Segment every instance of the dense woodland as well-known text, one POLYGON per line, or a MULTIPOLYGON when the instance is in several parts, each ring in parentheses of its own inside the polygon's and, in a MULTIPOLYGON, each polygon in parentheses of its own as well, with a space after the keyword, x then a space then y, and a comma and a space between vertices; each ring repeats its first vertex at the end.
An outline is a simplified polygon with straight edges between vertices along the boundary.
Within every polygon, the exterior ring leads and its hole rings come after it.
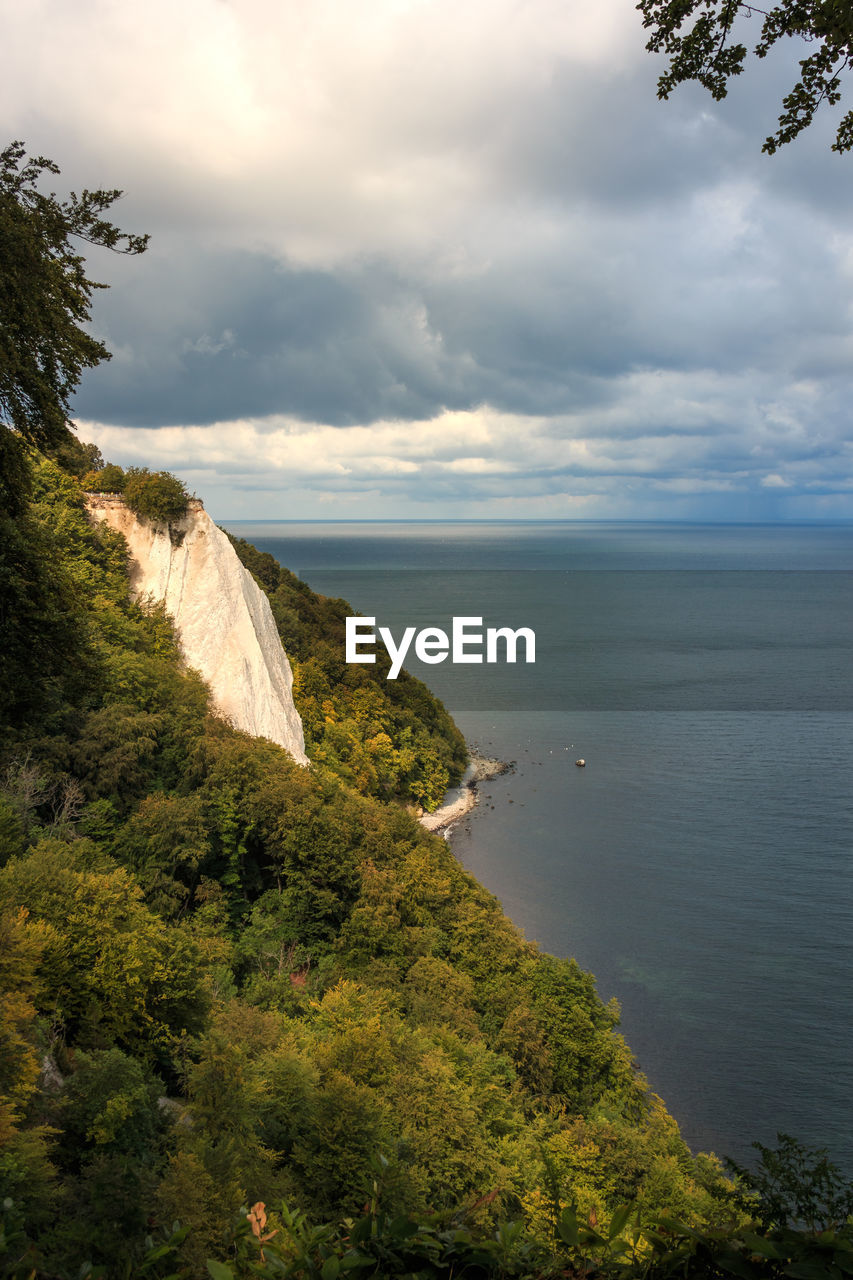
POLYGON ((89 189, 63 200, 41 187, 59 168, 13 141, 0 155, 0 1275, 23 1280, 233 1280, 254 1275, 335 1280, 337 1276, 438 1278, 640 1276, 840 1277, 853 1275, 853 1191, 824 1156, 786 1138, 731 1182, 714 1156, 693 1156, 616 1031, 618 1010, 599 1001, 591 975, 526 943, 496 903, 416 821, 412 809, 433 808, 465 762, 465 744, 445 711, 416 680, 384 681, 385 668, 343 664, 344 602, 322 599, 257 549, 237 541, 237 553, 267 592, 291 663, 311 766, 303 769, 273 743, 241 734, 212 714, 207 687, 183 662, 169 617, 131 603, 124 539, 86 517, 84 486, 121 490, 132 509, 178 536, 188 494, 169 473, 111 466, 70 432, 70 399, 84 372, 110 356, 87 328, 93 289, 79 245, 139 255, 148 237, 124 233, 105 217, 121 192, 89 189))
POLYGON ((86 517, 82 478, 101 462, 93 449, 74 444, 52 459, 32 453, 29 500, 0 519, 0 1207, 0 1273, 23 1277, 300 1275, 561 1275, 692 1266, 695 1274, 725 1274, 705 1258, 710 1240, 756 1274, 779 1274, 776 1260, 739 1239, 756 1203, 735 1190, 714 1157, 691 1155, 661 1100, 651 1093, 617 1031, 618 1010, 599 1001, 591 975, 526 943, 495 901, 413 817, 414 803, 431 804, 464 764, 464 743, 443 708, 413 679, 386 682, 381 667, 346 667, 342 660, 343 602, 323 599, 248 544, 236 543, 240 557, 268 593, 291 663, 312 766, 300 768, 277 745, 239 733, 211 714, 206 686, 184 666, 168 616, 130 603, 124 539, 86 517))

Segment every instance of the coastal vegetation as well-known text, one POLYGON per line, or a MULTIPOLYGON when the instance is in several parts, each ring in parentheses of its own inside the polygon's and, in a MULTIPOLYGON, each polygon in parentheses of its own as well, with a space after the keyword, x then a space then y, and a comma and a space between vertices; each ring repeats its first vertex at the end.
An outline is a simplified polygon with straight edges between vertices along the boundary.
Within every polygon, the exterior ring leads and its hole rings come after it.
MULTIPOLYGON (((33 190, 48 161, 26 162, 17 145, 3 153, 0 230, 34 251, 59 300, 58 327, 42 331, 30 402, 15 400, 30 374, 4 351, 2 367, 0 562, 0 1275, 31 1280, 140 1277, 355 1276, 850 1275, 849 1192, 826 1162, 804 1163, 794 1146, 767 1155, 765 1182, 743 1171, 736 1186, 713 1156, 692 1154, 618 1033, 618 1008, 601 1003, 590 974, 531 945, 411 810, 433 807, 464 764, 465 745, 445 710, 417 680, 343 662, 345 602, 324 599, 244 541, 235 548, 267 593, 294 670, 294 696, 305 725, 310 769, 267 740, 243 735, 212 714, 207 687, 184 663, 170 618, 130 599, 125 540, 86 516, 86 486, 121 488, 130 501, 187 494, 163 472, 121 473, 67 431, 67 398, 82 370, 107 354, 80 337, 91 285, 67 244, 70 233, 116 249, 123 237, 99 216, 118 193, 87 193, 62 204, 33 190)), ((9 334, 21 303, 15 257, 1 296, 9 334)), ((162 505, 140 514, 169 522, 162 505)))
POLYGON ((82 481, 85 489, 96 492, 120 494, 129 508, 144 519, 170 524, 180 520, 187 514, 189 497, 187 489, 182 481, 168 472, 151 472, 149 468, 131 467, 124 470, 113 463, 85 473, 82 481))
MULTIPOLYGON (((8 675, 0 744, 0 909, 3 921, 1 1189, 35 1266, 70 1276, 88 1259, 113 1274, 143 1257, 145 1236, 177 1219, 191 1229, 180 1255, 190 1274, 203 1274, 203 1259, 227 1257, 229 1224, 240 1203, 286 1199, 295 1210, 330 1216, 359 1212, 382 1157, 385 1212, 449 1212, 487 1196, 474 1218, 483 1223, 517 1211, 530 1241, 546 1237, 552 1198, 600 1216, 627 1197, 656 1211, 667 1208, 697 1225, 725 1216, 726 1184, 715 1161, 691 1156, 662 1104, 649 1093, 592 982, 574 963, 543 956, 517 933, 494 900, 462 870, 443 841, 426 833, 401 803, 427 785, 440 755, 446 778, 463 749, 443 709, 413 680, 386 682, 368 667, 334 680, 335 632, 346 606, 320 598, 244 546, 241 554, 266 580, 294 658, 296 695, 315 763, 306 770, 267 740, 247 738, 210 714, 206 687, 183 665, 168 617, 130 602, 124 540, 87 519, 80 480, 48 460, 32 460, 31 500, 19 523, 27 575, 7 596, 24 601, 35 569, 44 583, 23 624, 42 637, 38 663, 26 635, 2 648, 8 675)), ((16 565, 7 562, 4 583, 14 583, 16 565)))
POLYGON ((27 157, 23 144, 15 140, 0 153, 0 441, 0 504, 11 509, 21 506, 28 475, 25 458, 27 445, 53 451, 69 447, 70 399, 84 371, 110 358, 109 350, 87 330, 93 291, 104 287, 87 276, 85 259, 75 244, 79 241, 120 253, 141 254, 147 246, 148 237, 124 233, 104 216, 123 193, 118 190, 86 190, 62 200, 39 189, 43 177, 60 173, 56 164, 43 157, 27 157))
MULTIPOLYGON (((618 1008, 601 1004, 590 974, 527 943, 491 898, 407 809, 441 760, 445 778, 461 765, 463 746, 444 709, 413 679, 388 682, 373 668, 338 669, 345 603, 323 599, 246 543, 240 556, 268 589, 290 652, 312 766, 305 770, 271 742, 242 735, 211 714, 206 687, 182 661, 169 618, 130 602, 124 540, 87 519, 81 480, 49 459, 31 457, 30 503, 16 520, 24 561, 3 561, 4 697, 0 742, 0 1241, 0 1273, 17 1276, 290 1274, 453 1275, 631 1274, 745 1249, 761 1225, 713 1156, 693 1156, 617 1034, 618 1008), (31 610, 19 617, 6 606, 28 600, 31 610)), ((841 1258, 847 1237, 835 1218, 827 1229, 841 1258)))
POLYGON ((378 653, 376 664, 348 664, 345 660, 346 619, 353 611, 346 601, 318 596, 267 553, 262 553, 243 539, 230 538, 239 558, 269 597, 279 634, 294 669, 294 696, 302 718, 307 752, 316 770, 326 768, 361 791, 381 799, 397 797, 431 811, 438 805, 448 788, 459 780, 468 755, 463 738, 441 703, 431 696, 423 684, 403 672, 395 682, 387 679, 391 663, 387 653, 378 653))

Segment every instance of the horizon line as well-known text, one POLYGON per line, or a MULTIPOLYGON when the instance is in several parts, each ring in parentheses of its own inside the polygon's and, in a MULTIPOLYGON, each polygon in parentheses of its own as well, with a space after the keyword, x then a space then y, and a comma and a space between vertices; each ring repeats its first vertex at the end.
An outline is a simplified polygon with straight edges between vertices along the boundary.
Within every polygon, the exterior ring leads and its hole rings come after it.
POLYGON ((682 525, 755 528, 762 527, 853 527, 853 517, 828 519, 810 519, 769 521, 651 518, 591 518, 587 519, 564 517, 419 517, 348 517, 225 517, 216 517, 221 523, 244 524, 502 524, 551 524, 596 525, 616 524, 633 525, 682 525))

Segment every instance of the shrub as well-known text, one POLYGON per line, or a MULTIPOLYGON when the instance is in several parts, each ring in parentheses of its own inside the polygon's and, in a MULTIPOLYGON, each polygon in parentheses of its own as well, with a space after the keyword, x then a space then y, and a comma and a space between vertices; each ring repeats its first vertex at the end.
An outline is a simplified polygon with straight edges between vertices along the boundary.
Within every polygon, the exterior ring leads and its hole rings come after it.
POLYGON ((124 493, 126 503, 138 515, 153 521, 176 522, 186 515, 188 507, 188 493, 184 483, 168 472, 151 472, 146 468, 130 468, 126 474, 124 493))
POLYGON ((82 481, 84 488, 92 492, 111 493, 119 493, 123 491, 126 479, 124 471, 119 466, 109 463, 99 470, 90 471, 85 474, 82 481))

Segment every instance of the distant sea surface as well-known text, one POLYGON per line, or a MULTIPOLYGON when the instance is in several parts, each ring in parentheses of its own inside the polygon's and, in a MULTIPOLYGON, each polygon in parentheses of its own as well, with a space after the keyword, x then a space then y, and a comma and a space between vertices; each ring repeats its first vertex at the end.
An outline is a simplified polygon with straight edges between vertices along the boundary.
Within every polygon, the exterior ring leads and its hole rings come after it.
POLYGON ((777 1130, 828 1148, 850 1177, 853 1171, 853 526, 729 526, 544 523, 273 523, 228 525, 327 595, 340 596, 399 635, 404 626, 449 626, 452 616, 482 617, 484 626, 532 627, 537 637, 536 665, 406 665, 442 698, 468 739, 486 752, 517 762, 516 771, 483 787, 480 805, 451 838, 455 854, 502 902, 512 920, 550 952, 573 956, 595 975, 602 998, 619 998, 623 1032, 654 1089, 664 1097, 691 1146, 749 1160, 751 1141, 773 1142, 777 1130))

